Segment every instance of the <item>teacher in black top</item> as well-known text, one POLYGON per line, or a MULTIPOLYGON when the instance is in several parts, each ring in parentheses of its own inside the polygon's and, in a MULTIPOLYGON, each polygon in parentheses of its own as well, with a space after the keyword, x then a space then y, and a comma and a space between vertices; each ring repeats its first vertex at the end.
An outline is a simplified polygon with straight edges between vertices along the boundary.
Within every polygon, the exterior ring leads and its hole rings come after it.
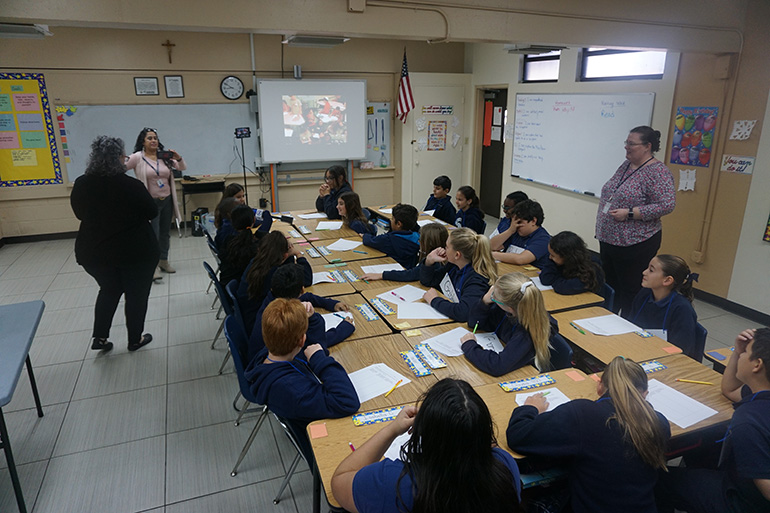
POLYGON ((93 350, 110 351, 114 345, 108 341, 112 320, 121 297, 125 294, 125 316, 128 335, 128 351, 134 351, 153 341, 150 334, 142 334, 154 270, 159 261, 159 244, 149 221, 158 215, 158 208, 146 188, 140 181, 126 175, 124 143, 120 139, 100 135, 92 144, 92 151, 84 174, 75 181, 70 200, 73 211, 81 222, 75 245, 76 260, 97 282, 100 288, 96 302, 92 346, 93 350))
POLYGON ((337 165, 329 167, 326 171, 324 177, 325 181, 319 188, 319 195, 316 201, 316 209, 320 212, 324 212, 329 219, 340 219, 340 215, 337 209, 337 201, 340 195, 346 192, 352 192, 352 189, 347 179, 346 172, 342 166, 337 165))

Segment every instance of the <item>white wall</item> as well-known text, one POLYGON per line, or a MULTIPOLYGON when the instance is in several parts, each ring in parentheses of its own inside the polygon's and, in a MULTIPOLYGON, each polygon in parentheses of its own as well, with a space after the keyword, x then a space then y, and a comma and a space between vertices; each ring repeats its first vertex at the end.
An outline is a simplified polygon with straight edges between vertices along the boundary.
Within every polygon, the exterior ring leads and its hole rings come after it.
POLYGON ((770 243, 763 241, 762 237, 767 225, 770 212, 770 141, 770 100, 765 115, 753 174, 751 180, 751 186, 747 202, 728 295, 727 299, 770 315, 770 243))
MULTIPOLYGON (((655 96, 652 126, 662 133, 661 148, 658 157, 664 159, 679 59, 679 53, 668 52, 663 80, 647 80, 600 82, 580 82, 576 80, 578 69, 578 49, 569 49, 562 51, 558 83, 519 84, 519 56, 506 53, 501 44, 471 44, 466 47, 466 72, 472 73, 473 87, 478 88, 504 84, 508 84, 508 122, 513 124, 517 93, 621 93, 654 92, 655 96)), ((598 251, 598 242, 594 237, 595 218, 599 198, 591 198, 514 178, 510 176, 512 150, 513 144, 506 143, 503 168, 504 175, 501 202, 506 194, 520 189, 543 205, 545 217, 544 226, 552 235, 564 230, 570 230, 580 235, 591 249, 598 251)), ((619 145, 627 134, 621 133, 611 141, 597 141, 592 139, 590 134, 577 134, 573 136, 584 139, 586 152, 601 151, 606 144, 619 145)), ((565 166, 580 167, 580 155, 575 155, 574 161, 564 162, 565 166)), ((481 144, 475 140, 474 145, 481 144)))

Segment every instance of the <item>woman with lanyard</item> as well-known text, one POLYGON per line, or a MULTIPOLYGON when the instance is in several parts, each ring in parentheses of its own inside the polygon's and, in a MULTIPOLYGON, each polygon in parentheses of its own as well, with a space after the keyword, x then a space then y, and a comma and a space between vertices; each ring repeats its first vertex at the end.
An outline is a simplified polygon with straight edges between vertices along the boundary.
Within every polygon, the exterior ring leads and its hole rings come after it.
POLYGON ((648 126, 640 126, 631 130, 625 141, 626 160, 603 186, 596 221, 596 237, 600 243, 601 259, 607 282, 616 292, 615 308, 621 310, 624 317, 628 317, 632 300, 640 289, 639 276, 661 246, 661 217, 673 211, 675 206, 675 190, 673 178, 669 169, 652 155, 660 149, 660 133, 648 126))
POLYGON ((137 179, 143 182, 153 198, 158 208, 158 215, 151 222, 154 231, 158 239, 161 254, 158 267, 152 279, 157 280, 162 278, 160 270, 169 273, 176 272, 167 259, 170 245, 170 229, 172 212, 177 220, 181 220, 181 216, 178 208, 176 190, 172 169, 184 171, 186 166, 181 156, 175 150, 168 150, 169 156, 161 154, 159 159, 159 151, 164 152, 164 147, 159 141, 157 129, 144 127, 138 135, 134 149, 134 153, 127 159, 126 168, 134 170, 137 179))
POLYGON ((496 265, 492 257, 488 239, 468 228, 459 228, 450 232, 445 248, 437 248, 430 253, 419 267, 420 284, 431 287, 422 298, 435 309, 456 321, 467 322, 470 307, 478 301, 497 277, 496 265), (440 290, 448 299, 441 298, 436 289, 440 290))

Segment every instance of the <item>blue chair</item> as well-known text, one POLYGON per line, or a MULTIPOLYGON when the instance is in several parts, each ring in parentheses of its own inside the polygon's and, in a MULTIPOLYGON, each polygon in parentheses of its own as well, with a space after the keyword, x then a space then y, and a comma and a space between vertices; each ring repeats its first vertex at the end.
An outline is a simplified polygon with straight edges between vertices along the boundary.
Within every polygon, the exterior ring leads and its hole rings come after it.
MULTIPOLYGON (((217 268, 214 275, 218 275, 221 264, 218 253, 218 249, 213 239, 207 230, 204 229, 203 232, 207 240, 207 244, 217 264, 217 268)), ((211 280, 206 290, 206 294, 210 293, 210 289, 214 282, 215 281, 211 280)), ((213 304, 212 302, 212 309, 213 309, 217 299, 216 296, 213 304)))
MULTIPOLYGON (((233 315, 243 333, 244 337, 248 340, 247 333, 243 316, 237 296, 237 291, 239 284, 238 280, 233 279, 226 285, 225 290, 231 303, 233 310, 233 315)), ((246 345, 239 347, 242 359, 248 354, 248 346, 246 345)))
POLYGON ((600 294, 605 300, 602 306, 606 309, 610 311, 614 311, 613 309, 614 307, 615 291, 609 284, 605 283, 600 294))
MULTIPOLYGON (((204 268, 214 284, 216 292, 225 313, 228 316, 233 314, 233 308, 224 289, 218 279, 214 271, 208 263, 204 261, 203 264, 204 268)), ((212 342, 211 348, 213 349, 218 339, 224 328, 224 318, 212 342)))
POLYGON ((574 354, 572 348, 566 340, 560 335, 558 334, 550 340, 552 346, 551 355, 551 370, 558 370, 572 367, 573 359, 574 354))
POLYGON ((702 363, 708 332, 706 328, 699 323, 696 323, 696 345, 694 355, 690 355, 698 362, 702 363))
POLYGON ((245 377, 245 370, 239 349, 240 346, 247 343, 245 333, 241 329, 237 321, 234 316, 228 315, 224 321, 224 333, 229 345, 239 385, 240 393, 247 402, 243 407, 243 410, 237 419, 235 425, 238 426, 242 417, 244 412, 254 413, 258 413, 257 421, 231 472, 231 476, 235 477, 239 466, 247 453, 268 413, 267 406, 259 406, 253 409, 247 408, 251 404, 258 405, 258 402, 251 391, 249 383, 245 377))

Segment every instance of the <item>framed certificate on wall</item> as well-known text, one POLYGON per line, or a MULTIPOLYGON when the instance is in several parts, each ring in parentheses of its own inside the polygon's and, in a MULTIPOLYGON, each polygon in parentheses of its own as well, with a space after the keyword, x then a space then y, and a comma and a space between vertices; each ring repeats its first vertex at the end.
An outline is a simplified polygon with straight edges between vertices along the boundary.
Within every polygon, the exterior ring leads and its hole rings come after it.
POLYGON ((158 81, 157 77, 134 77, 135 91, 136 96, 154 95, 159 95, 159 88, 158 81))
POLYGON ((165 88, 167 98, 183 98, 184 96, 183 80, 182 76, 164 76, 165 88))

